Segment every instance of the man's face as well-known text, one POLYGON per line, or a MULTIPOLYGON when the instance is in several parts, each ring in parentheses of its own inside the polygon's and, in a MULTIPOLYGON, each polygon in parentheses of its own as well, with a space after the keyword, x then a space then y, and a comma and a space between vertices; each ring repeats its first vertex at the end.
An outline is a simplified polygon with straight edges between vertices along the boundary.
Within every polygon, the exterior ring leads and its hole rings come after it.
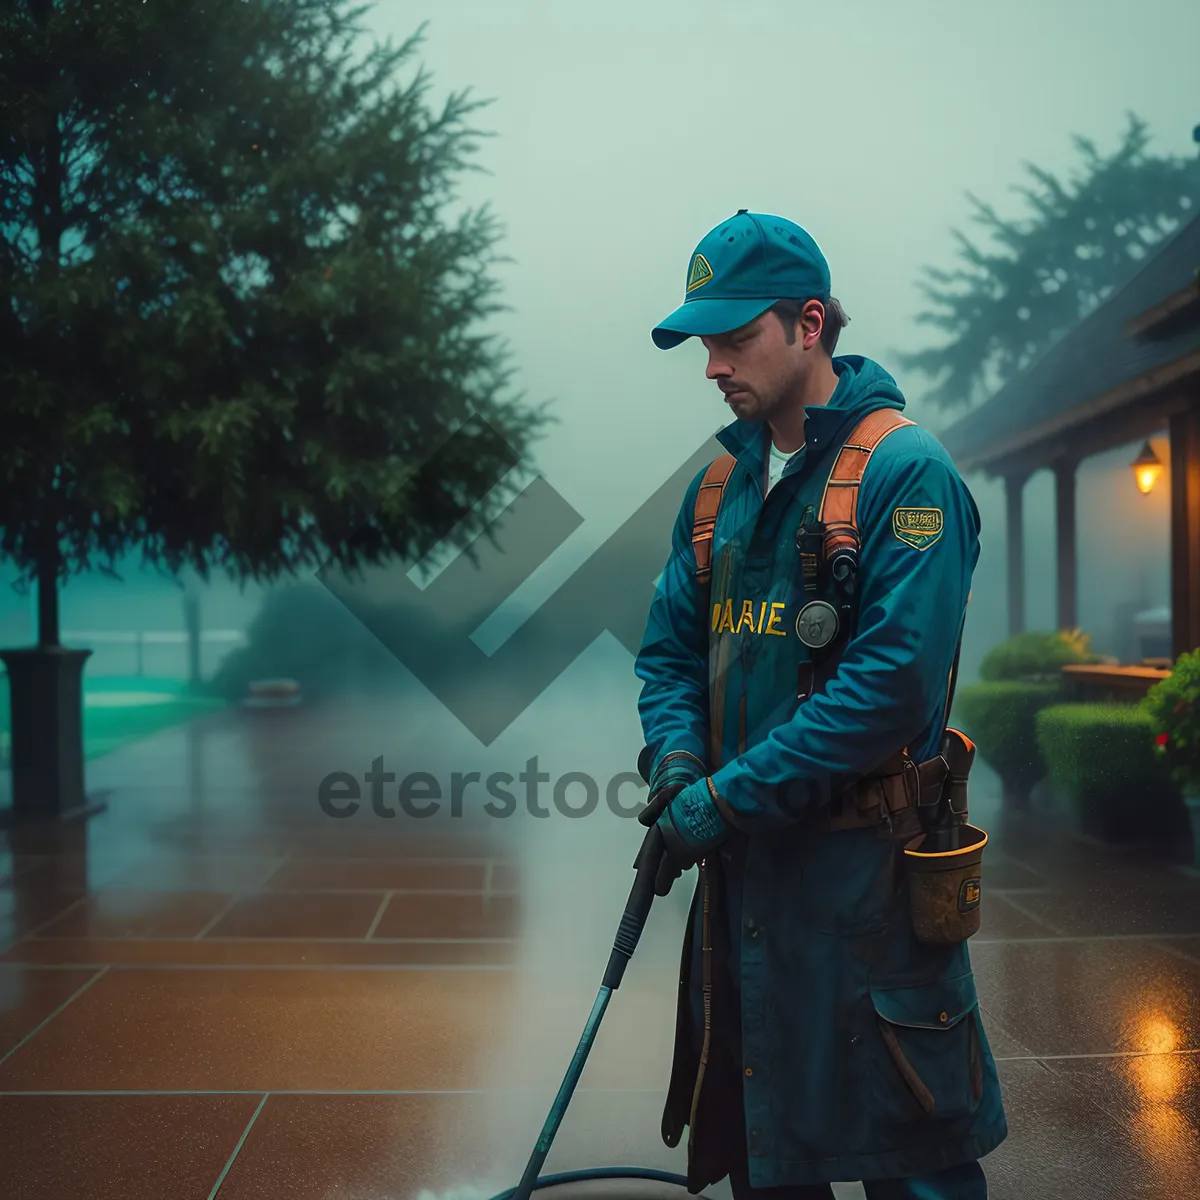
POLYGON ((735 417, 763 422, 800 395, 821 351, 819 341, 823 320, 823 307, 814 300, 804 306, 800 320, 784 322, 773 312, 765 313, 754 321, 730 333, 701 337, 701 341, 710 354, 706 376, 716 381, 735 417))

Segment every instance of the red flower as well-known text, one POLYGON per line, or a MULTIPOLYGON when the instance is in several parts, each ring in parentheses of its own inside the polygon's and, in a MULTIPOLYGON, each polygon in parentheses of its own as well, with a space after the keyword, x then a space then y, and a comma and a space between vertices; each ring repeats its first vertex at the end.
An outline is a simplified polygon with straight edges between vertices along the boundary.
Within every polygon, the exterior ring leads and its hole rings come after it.
POLYGON ((1158 734, 1155 740, 1157 746, 1164 746, 1168 744, 1169 740, 1169 735, 1165 732, 1158 734))

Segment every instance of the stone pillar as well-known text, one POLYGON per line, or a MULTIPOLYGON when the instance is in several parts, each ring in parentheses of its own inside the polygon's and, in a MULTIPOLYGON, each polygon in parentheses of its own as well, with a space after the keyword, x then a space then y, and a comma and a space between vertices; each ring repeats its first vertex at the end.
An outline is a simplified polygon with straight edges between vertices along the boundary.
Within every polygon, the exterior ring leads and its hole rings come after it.
POLYGON ((1057 586, 1057 605, 1058 627, 1061 631, 1078 627, 1077 581, 1078 577, 1077 556, 1076 493, 1077 463, 1072 460, 1060 460, 1055 466, 1057 586))
POLYGON ((1025 632, 1025 567, 1023 513, 1023 491, 1029 473, 1010 474, 1005 478, 1007 570, 1007 599, 1009 634, 1013 635, 1025 632))
POLYGON ((1200 406, 1170 418, 1171 558, 1172 655, 1175 659, 1181 654, 1200 647, 1200 406))

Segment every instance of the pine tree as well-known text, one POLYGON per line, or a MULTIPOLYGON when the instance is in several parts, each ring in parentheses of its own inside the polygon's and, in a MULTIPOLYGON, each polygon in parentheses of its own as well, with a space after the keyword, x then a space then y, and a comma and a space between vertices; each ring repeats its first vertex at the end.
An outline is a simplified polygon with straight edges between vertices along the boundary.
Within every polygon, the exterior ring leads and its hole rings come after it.
POLYGON ((949 269, 926 266, 919 288, 930 304, 916 320, 949 336, 942 344, 898 355, 901 364, 929 378, 928 400, 944 410, 979 403, 1034 360, 1132 276, 1157 244, 1196 213, 1200 200, 1200 161, 1194 158, 1151 154, 1146 123, 1131 114, 1119 145, 1105 156, 1091 140, 1078 136, 1072 139, 1082 164, 1067 182, 1041 167, 1025 165, 1032 182, 1015 188, 1031 211, 1020 219, 1002 218, 993 206, 969 194, 975 220, 991 239, 987 247, 954 230, 959 266, 949 269))
POLYGON ((57 583, 74 571, 107 570, 132 546, 153 566, 265 580, 330 563, 349 569, 423 551, 451 528, 465 541, 488 516, 477 501, 526 449, 543 416, 508 394, 507 352, 478 323, 500 307, 490 273, 499 232, 487 206, 449 217, 480 136, 466 121, 481 104, 462 92, 431 108, 427 72, 399 80, 423 37, 363 48, 362 7, 341 0, 16 0, 0 14, 0 289, 9 301, 0 308, 0 549, 39 589, 39 647, 58 647, 57 583))

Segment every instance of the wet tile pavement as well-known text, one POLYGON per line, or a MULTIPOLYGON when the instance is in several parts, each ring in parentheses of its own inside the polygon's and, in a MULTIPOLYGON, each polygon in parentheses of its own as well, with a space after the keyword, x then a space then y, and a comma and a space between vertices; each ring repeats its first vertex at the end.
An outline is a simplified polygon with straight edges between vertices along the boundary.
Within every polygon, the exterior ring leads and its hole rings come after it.
MULTIPOLYGON (((382 728, 379 705, 362 702, 355 709, 302 708, 264 720, 234 711, 125 749, 89 767, 109 793, 109 810, 83 825, 0 834, 0 1192, 6 1198, 261 1198, 399 1200, 457 1195, 482 1200, 515 1184, 590 1009, 629 883, 640 826, 600 814, 595 821, 463 818, 331 820, 317 809, 314 782, 382 728)), ((1011 1135, 985 1162, 991 1195, 999 1200, 1187 1197, 1200 1177, 1200 872, 1141 851, 1098 847, 1038 813, 1003 814, 985 773, 973 789, 973 818, 990 831, 983 926, 971 945, 986 1027, 1000 1066, 1011 1135)), ((689 895, 682 888, 657 906, 623 986, 614 998, 546 1170, 625 1163, 682 1171, 683 1151, 664 1148, 657 1132, 669 1060, 679 939, 689 895)), ((858 1185, 838 1185, 838 1197, 861 1196, 858 1185)))

